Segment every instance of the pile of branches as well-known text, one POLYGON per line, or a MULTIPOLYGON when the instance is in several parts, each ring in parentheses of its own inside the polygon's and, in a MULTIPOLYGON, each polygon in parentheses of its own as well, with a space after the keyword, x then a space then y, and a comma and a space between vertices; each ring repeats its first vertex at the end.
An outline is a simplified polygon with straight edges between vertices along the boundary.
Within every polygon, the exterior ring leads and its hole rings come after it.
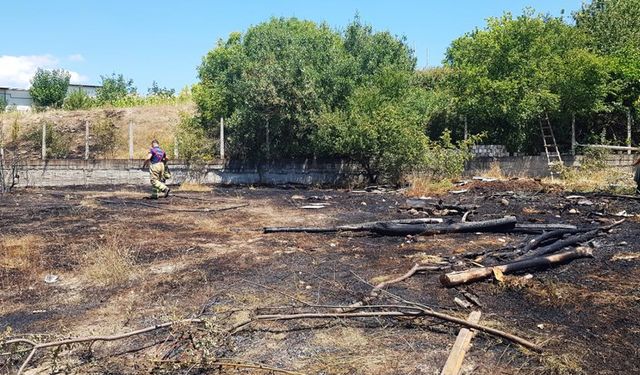
MULTIPOLYGON (((444 286, 450 287, 482 280, 497 274, 510 273, 533 268, 543 268, 565 263, 580 258, 593 257, 592 249, 588 247, 578 246, 589 242, 599 235, 608 231, 624 222, 623 219, 606 226, 591 228, 562 228, 543 232, 534 238, 525 240, 513 249, 505 252, 501 251, 489 255, 502 260, 508 260, 499 264, 443 274, 439 279, 444 286)), ((467 256, 474 255, 480 255, 476 254, 467 254, 467 256)), ((481 255, 487 255, 486 251, 481 255)))

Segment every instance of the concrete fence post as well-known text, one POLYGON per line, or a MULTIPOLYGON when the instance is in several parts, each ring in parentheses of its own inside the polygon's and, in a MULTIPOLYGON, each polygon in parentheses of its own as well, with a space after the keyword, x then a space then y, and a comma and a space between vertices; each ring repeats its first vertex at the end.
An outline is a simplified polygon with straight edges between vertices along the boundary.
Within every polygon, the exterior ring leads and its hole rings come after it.
POLYGON ((175 136, 174 139, 174 150, 173 148, 174 159, 178 159, 179 157, 179 141, 177 136, 175 136))
POLYGON ((128 138, 129 142, 129 159, 132 160, 133 160, 134 156, 134 152, 133 135, 133 122, 130 121, 129 124, 129 134, 128 138))
POLYGON ((89 155, 90 151, 89 146, 89 121, 87 120, 85 120, 85 152, 84 159, 87 160, 89 159, 89 155))
POLYGON ((4 166, 4 124, 0 119, 0 161, 4 166))
POLYGON ((219 139, 220 145, 220 159, 224 160, 225 156, 225 152, 224 135, 224 119, 222 116, 220 119, 220 141, 219 139))
POLYGON ((46 123, 43 122, 42 127, 42 147, 41 154, 42 160, 45 160, 46 158, 46 123))

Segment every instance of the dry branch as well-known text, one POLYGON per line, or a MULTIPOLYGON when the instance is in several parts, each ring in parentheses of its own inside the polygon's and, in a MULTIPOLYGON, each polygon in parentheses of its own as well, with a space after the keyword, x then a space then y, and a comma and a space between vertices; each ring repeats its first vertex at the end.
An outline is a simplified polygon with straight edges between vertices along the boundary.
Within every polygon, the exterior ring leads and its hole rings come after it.
POLYGON ((110 200, 98 199, 99 202, 107 204, 120 204, 125 205, 130 204, 137 205, 159 209, 167 211, 182 212, 218 212, 240 208, 249 206, 249 203, 234 206, 219 208, 196 208, 192 209, 184 208, 176 208, 158 205, 144 202, 130 201, 116 201, 110 200))
POLYGON ((538 345, 525 339, 497 329, 474 323, 449 315, 418 306, 398 306, 409 311, 346 312, 324 313, 273 314, 271 315, 257 315, 232 327, 230 333, 236 333, 251 324, 257 321, 275 321, 303 319, 353 318, 376 317, 419 317, 426 316, 435 318, 467 327, 495 336, 500 337, 519 344, 526 348, 539 352, 543 349, 538 345))
POLYGON ((446 209, 449 210, 454 210, 460 212, 473 211, 479 207, 476 205, 465 205, 447 204, 440 200, 439 201, 423 199, 415 198, 408 198, 406 202, 405 208, 412 209, 423 209, 432 208, 440 210, 446 209))
POLYGON ((489 277, 493 274, 494 269, 498 270, 505 274, 520 271, 525 269, 534 268, 546 267, 567 262, 579 258, 592 257, 592 251, 588 248, 577 248, 577 249, 557 254, 550 255, 542 257, 530 258, 491 267, 481 267, 463 271, 453 272, 441 275, 440 280, 444 286, 450 287, 477 281, 485 279, 489 277))
POLYGON ((376 285, 367 296, 365 296, 362 300, 350 305, 347 309, 341 309, 342 312, 351 311, 357 308, 367 304, 378 297, 383 289, 384 289, 390 285, 401 282, 409 278, 415 274, 422 271, 435 270, 440 268, 437 267, 422 265, 416 263, 411 269, 404 274, 400 276, 390 280, 384 281, 376 285))
POLYGON ((172 321, 147 327, 134 331, 115 335, 101 336, 92 336, 75 338, 41 343, 36 343, 30 340, 21 338, 8 340, 0 342, 0 346, 3 346, 13 344, 27 344, 32 346, 31 351, 19 369, 17 375, 21 375, 27 367, 35 354, 38 350, 53 347, 78 343, 102 341, 114 341, 142 334, 161 329, 170 327, 177 324, 187 324, 202 323, 203 319, 182 319, 184 320, 172 321))

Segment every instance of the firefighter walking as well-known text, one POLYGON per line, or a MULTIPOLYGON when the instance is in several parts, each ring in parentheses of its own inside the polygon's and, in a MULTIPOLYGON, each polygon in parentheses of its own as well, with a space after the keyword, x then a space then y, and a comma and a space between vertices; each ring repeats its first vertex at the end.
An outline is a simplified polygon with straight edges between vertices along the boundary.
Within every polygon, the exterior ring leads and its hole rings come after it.
POLYGON ((162 193, 165 198, 169 196, 170 190, 164 183, 165 180, 170 177, 166 164, 168 160, 166 153, 161 149, 158 141, 154 139, 151 144, 151 147, 147 156, 144 162, 143 168, 149 167, 150 176, 150 180, 152 187, 152 193, 151 198, 157 199, 162 193))

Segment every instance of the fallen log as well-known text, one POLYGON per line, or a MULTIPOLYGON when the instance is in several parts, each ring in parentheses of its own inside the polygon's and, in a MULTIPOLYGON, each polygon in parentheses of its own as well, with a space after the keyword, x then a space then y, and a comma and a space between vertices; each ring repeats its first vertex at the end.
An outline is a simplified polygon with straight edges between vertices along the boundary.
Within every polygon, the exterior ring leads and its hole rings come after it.
POLYGON ((370 229, 374 233, 382 235, 395 236, 418 235, 430 235, 452 233, 487 232, 510 232, 515 226, 517 221, 515 217, 511 216, 492 220, 446 224, 415 224, 381 223, 370 229))
POLYGON ((560 229, 546 232, 526 243, 522 250, 523 253, 526 253, 536 248, 541 244, 549 239, 553 239, 560 238, 567 234, 574 234, 578 232, 578 229, 560 229))
POLYGON ((382 223, 395 224, 431 224, 442 223, 444 219, 436 218, 419 218, 417 219, 402 219, 385 221, 358 223, 360 224, 351 224, 328 227, 266 227, 263 229, 264 233, 292 232, 293 233, 297 232, 316 233, 330 233, 344 231, 368 231, 382 223))
POLYGON ((570 229, 574 230, 578 228, 575 225, 558 223, 556 224, 550 224, 546 223, 542 224, 524 223, 517 223, 512 232, 515 232, 529 234, 537 234, 541 233, 545 231, 566 229, 570 229))
MULTIPOLYGON (((473 331, 468 328, 462 328, 459 332, 453 347, 445 364, 441 372, 441 375, 459 375, 465 355, 469 348, 473 337, 475 336, 475 331, 473 331)), ((481 311, 474 311, 470 313, 467 321, 478 324, 481 315, 481 311)))
POLYGON ((569 237, 565 239, 559 240, 549 245, 542 247, 516 258, 516 260, 520 260, 533 258, 548 254, 562 249, 568 246, 579 244, 586 242, 596 237, 600 230, 599 228, 585 233, 580 234, 569 237))
POLYGON ((573 250, 551 255, 525 259, 500 265, 489 267, 481 267, 469 270, 446 273, 440 276, 440 281, 445 287, 450 287, 482 280, 488 278, 493 274, 494 269, 506 274, 515 272, 531 268, 537 268, 548 267, 552 265, 561 264, 575 259, 593 256, 591 248, 582 247, 573 250))
POLYGON ((529 253, 526 252, 536 247, 525 247, 523 251, 525 254, 515 259, 517 260, 526 259, 552 253, 565 247, 586 242, 597 236, 600 232, 609 230, 623 223, 626 219, 622 219, 605 226, 593 228, 583 228, 572 230, 560 230, 544 233, 533 241, 538 240, 536 246, 540 244, 544 239, 553 238, 552 233, 555 237, 560 238, 565 234, 579 234, 574 236, 563 239, 529 253))

